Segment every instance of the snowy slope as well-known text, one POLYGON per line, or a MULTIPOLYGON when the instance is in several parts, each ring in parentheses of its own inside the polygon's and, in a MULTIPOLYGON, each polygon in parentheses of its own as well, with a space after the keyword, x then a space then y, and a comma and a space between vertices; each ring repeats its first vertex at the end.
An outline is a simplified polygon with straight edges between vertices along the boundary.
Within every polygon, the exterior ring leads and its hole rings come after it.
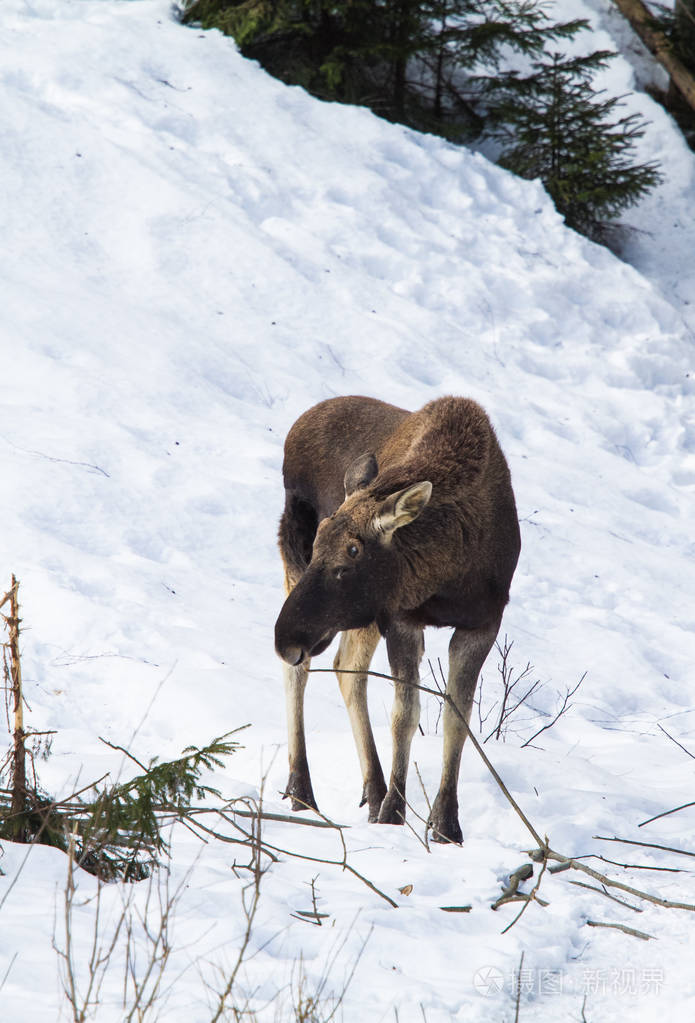
MULTIPOLYGON (((518 669, 530 661, 545 688, 518 727, 485 748, 535 825, 560 852, 687 869, 689 859, 595 841, 594 835, 615 835, 692 849, 692 809, 638 830, 639 821, 692 798, 692 762, 659 730, 659 723, 693 750, 695 421, 692 340, 674 293, 565 229, 542 190, 440 140, 380 122, 366 111, 320 103, 269 78, 221 36, 178 26, 165 0, 5 0, 0 17, 2 308, 2 572, 20 577, 25 624, 24 671, 32 728, 57 730, 51 758, 39 767, 46 790, 59 795, 104 774, 131 770, 98 737, 126 746, 142 759, 175 757, 183 747, 251 723, 221 785, 230 796, 256 791, 265 772, 267 805, 281 811, 286 759, 283 699, 271 631, 283 597, 274 533, 282 504, 282 440, 298 413, 334 394, 366 393, 415 409, 442 392, 471 395, 489 410, 513 471, 524 546, 504 624, 518 669), (572 709, 532 747, 520 748, 586 671, 572 709)), ((410 830, 368 826, 357 804, 362 782, 335 680, 317 675, 308 708, 313 783, 322 812, 345 824, 349 861, 400 905, 395 909, 341 870, 284 857, 267 876, 244 982, 262 1019, 274 1019, 273 995, 289 999, 299 954, 311 983, 336 953, 330 984, 338 987, 368 939, 343 1005, 346 1020, 512 1020, 515 1009, 514 971, 524 950, 522 1021, 580 1019, 592 1020, 691 1018, 695 986, 686 962, 694 915, 650 907, 640 914, 568 884, 566 874, 543 880, 547 909, 532 906, 506 935, 516 907, 489 912, 506 874, 524 861, 529 838, 471 747, 465 749, 460 790, 465 845, 427 852, 410 830), (290 916, 310 905, 309 883, 315 875, 327 926, 315 928, 290 916), (652 943, 586 925, 588 919, 624 923, 659 937, 652 943), (472 904, 470 914, 446 914, 440 906, 472 904)), ((186 884, 177 908, 163 1019, 207 1021, 221 970, 232 963, 244 924, 231 847, 199 844, 184 832, 174 838, 172 884, 186 884)), ((44 848, 25 853, 5 843, 0 881, 2 1020, 49 1020, 68 1018, 54 949, 66 859, 44 848)), ((441 744, 437 703, 425 701, 414 753, 429 793, 436 791, 441 744)), ((692 874, 634 870, 620 878, 673 900, 695 903, 692 874)), ((334 834, 269 824, 270 838, 308 855, 342 856, 334 834)), ((124 1019, 120 948, 102 987, 98 1023, 124 1019)), ((389 683, 373 681, 371 700, 377 743, 389 762, 389 683)), ((500 685, 494 654, 484 670, 483 715, 500 685)), ((76 941, 86 949, 92 927, 89 905, 80 910, 76 941)), ((448 636, 432 633, 426 653, 433 663, 445 653, 448 636)), ((422 815, 427 809, 413 773, 409 797, 422 815)), ((680 154, 679 181, 692 179, 692 155, 680 154)), ((687 210, 673 191, 668 212, 686 220, 687 210)), ((110 911, 121 903, 116 887, 104 894, 110 911)), ((81 895, 94 893, 93 878, 80 877, 81 895)))

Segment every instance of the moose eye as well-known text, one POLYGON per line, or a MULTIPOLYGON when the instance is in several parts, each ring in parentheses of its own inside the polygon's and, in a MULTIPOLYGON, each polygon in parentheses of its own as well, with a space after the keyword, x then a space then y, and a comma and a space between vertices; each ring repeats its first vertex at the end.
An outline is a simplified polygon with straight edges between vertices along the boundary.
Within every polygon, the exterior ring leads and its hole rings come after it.
POLYGON ((359 553, 359 547, 354 543, 350 543, 347 547, 347 553, 349 557, 353 559, 357 557, 359 553))

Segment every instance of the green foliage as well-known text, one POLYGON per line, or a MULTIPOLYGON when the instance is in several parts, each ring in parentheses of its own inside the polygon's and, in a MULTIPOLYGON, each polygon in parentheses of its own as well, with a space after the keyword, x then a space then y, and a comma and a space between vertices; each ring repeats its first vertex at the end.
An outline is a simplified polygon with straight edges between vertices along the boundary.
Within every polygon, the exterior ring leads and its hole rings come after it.
POLYGON ((488 83, 490 115, 494 125, 490 132, 502 145, 500 164, 525 178, 540 178, 569 226, 599 241, 605 237, 607 224, 660 181, 656 163, 636 164, 631 162, 633 143, 644 134, 644 125, 635 114, 612 120, 620 99, 604 99, 592 89, 591 81, 596 70, 606 65, 612 54, 599 51, 586 57, 568 58, 556 53, 533 63, 532 71, 528 76, 508 75, 504 79, 488 83))
POLYGON ((269 0, 237 0, 233 2, 214 0, 196 0, 195 4, 184 15, 184 21, 198 21, 204 29, 217 28, 225 34, 233 36, 241 47, 269 32, 273 32, 280 27, 276 14, 275 5, 269 0), (196 11, 191 13, 194 6, 196 11))
POLYGON ((289 83, 302 85, 319 97, 366 105, 381 115, 419 128, 432 117, 441 123, 473 116, 461 73, 479 64, 495 68, 510 50, 528 54, 539 53, 548 41, 571 36, 586 23, 579 21, 553 25, 539 0, 331 0, 189 0, 182 19, 233 35, 245 55, 258 59, 269 72, 289 83))
POLYGON ((128 782, 111 786, 98 792, 94 800, 84 806, 75 857, 78 864, 88 869, 98 870, 101 876, 110 872, 130 880, 147 876, 150 867, 168 848, 162 832, 162 816, 170 822, 183 819, 190 810, 193 797, 202 800, 210 796, 220 797, 219 790, 201 783, 201 771, 223 767, 222 757, 232 754, 240 744, 230 739, 231 732, 217 738, 203 748, 187 747, 179 759, 161 763, 154 757, 146 768, 127 752, 122 750, 142 768, 143 773, 137 775, 128 782))
MULTIPOLYGON (((239 749, 239 743, 230 738, 238 729, 217 738, 203 748, 187 747, 178 759, 160 763, 155 756, 146 767, 120 746, 112 747, 122 751, 141 768, 141 772, 127 782, 101 788, 93 785, 94 798, 85 800, 78 796, 56 803, 37 792, 27 793, 26 808, 21 819, 23 841, 51 845, 66 851, 70 848, 76 864, 105 880, 141 880, 169 849, 162 830, 165 825, 186 819, 192 808, 192 801, 221 797, 218 790, 202 782, 202 772, 224 767, 223 759, 239 749)), ((8 811, 0 794, 0 838, 17 840, 17 821, 8 811)))
POLYGON ((604 51, 573 59, 548 51, 553 44, 573 37, 588 24, 581 20, 553 23, 542 0, 250 0, 189 0, 183 19, 232 33, 244 54, 260 60, 268 71, 287 82, 301 85, 322 98, 362 104, 389 119, 464 142, 486 133, 502 145, 501 165, 524 177, 540 177, 568 225, 600 241, 606 225, 660 180, 655 164, 631 165, 630 150, 645 129, 634 115, 611 121, 618 101, 602 99, 591 87, 592 76, 612 55, 604 51), (533 69, 523 76, 513 66, 521 61, 533 69))

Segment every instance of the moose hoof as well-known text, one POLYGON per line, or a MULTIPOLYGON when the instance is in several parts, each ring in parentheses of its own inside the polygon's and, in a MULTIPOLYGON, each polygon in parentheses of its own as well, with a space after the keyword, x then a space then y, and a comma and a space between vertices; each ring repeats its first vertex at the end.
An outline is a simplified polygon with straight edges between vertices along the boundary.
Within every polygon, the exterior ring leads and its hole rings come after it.
POLYGON ((439 804, 438 798, 434 804, 428 825, 431 830, 431 837, 434 842, 463 845, 463 835, 458 819, 458 808, 456 804, 447 810, 439 804))
POLYGON ((360 807, 368 804, 368 819, 369 823, 374 823, 378 821, 381 806, 386 794, 386 787, 384 782, 368 781, 364 784, 360 807))
POLYGON ((381 806, 378 817, 378 823, 384 824, 403 825, 405 818, 405 801, 398 793, 392 792, 388 792, 381 806))
POLYGON ((291 772, 286 787, 283 798, 291 798, 291 807, 293 811, 314 810, 318 812, 317 804, 313 792, 310 779, 295 772, 291 772))

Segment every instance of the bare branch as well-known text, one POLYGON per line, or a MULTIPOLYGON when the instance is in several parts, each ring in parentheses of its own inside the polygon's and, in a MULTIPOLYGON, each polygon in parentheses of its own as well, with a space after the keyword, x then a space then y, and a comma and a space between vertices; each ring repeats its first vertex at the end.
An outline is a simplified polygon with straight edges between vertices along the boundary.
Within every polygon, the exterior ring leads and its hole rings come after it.
POLYGON ((528 907, 532 901, 537 901, 541 906, 548 906, 545 902, 538 897, 538 892, 548 863, 547 859, 544 858, 542 867, 534 887, 528 895, 524 897, 524 904, 515 918, 502 930, 501 934, 504 934, 514 926, 528 907))
POLYGON ((656 815, 640 823, 638 826, 642 827, 657 820, 691 807, 695 806, 695 801, 686 803, 674 808, 656 815))
POLYGON ((619 923, 612 923, 587 920, 586 922, 588 926, 598 928, 607 928, 620 930, 620 931, 629 935, 634 936, 643 940, 651 940, 655 937, 648 934, 619 923))
POLYGON ((695 912, 695 905, 667 900, 612 879, 575 859, 563 856, 546 847, 530 853, 531 857, 540 860, 545 857, 567 865, 571 868, 586 874, 609 887, 618 889, 662 907, 667 908, 680 909, 695 912))
POLYGON ((582 859, 589 858, 594 858, 608 864, 620 867, 623 869, 642 870, 661 872, 679 873, 684 871, 680 868, 678 868, 627 863, 620 861, 616 861, 597 854, 590 854, 585 857, 581 857, 582 859))
POLYGON ((657 723, 660 730, 676 745, 691 758, 695 760, 695 755, 691 752, 676 739, 659 724, 657 723))
POLYGON ((517 686, 526 679, 532 670, 532 665, 528 661, 525 668, 514 677, 514 669, 509 662, 509 655, 513 646, 513 641, 509 641, 506 634, 503 643, 496 642, 496 648, 501 657, 501 663, 498 663, 498 668, 502 681, 503 689, 500 709, 496 724, 484 740, 485 744, 494 735, 498 741, 506 731, 506 725, 508 720, 528 699, 541 684, 539 679, 533 682, 525 692, 512 705, 509 700, 517 686))
MULTIPOLYGON (((251 859, 249 867, 252 877, 250 884, 242 890, 242 906, 246 921, 246 925, 236 959, 222 991, 218 996, 217 1007, 209 1023, 216 1023, 223 1015, 250 945, 253 926, 260 902, 261 892, 261 881, 268 868, 263 865, 264 845, 261 838, 262 819, 258 816, 252 823, 251 850, 251 859)), ((262 806, 265 777, 261 784, 259 806, 262 806)))
POLYGON ((522 985, 522 972, 525 952, 522 949, 517 977, 516 1007, 515 1016, 515 1023, 519 1023, 519 1019, 522 985))
POLYGON ((562 715, 563 715, 573 706, 568 702, 576 692, 586 677, 586 672, 584 672, 576 685, 572 689, 567 691, 562 704, 552 721, 545 725, 521 745, 521 749, 531 744, 535 738, 543 732, 553 727, 562 715))
POLYGON ((683 856, 695 857, 695 852, 680 849, 673 847, 669 847, 658 844, 632 840, 628 840, 617 837, 597 836, 593 836, 595 840, 613 842, 638 846, 640 847, 651 848, 675 853, 683 856))
MULTIPOLYGON (((551 849, 547 840, 541 840, 537 832, 509 792, 470 728, 465 718, 449 694, 417 684, 415 688, 439 697, 446 701, 464 725, 468 736, 501 790, 509 802, 537 843, 538 848, 528 854, 537 862, 542 862, 548 859, 556 862, 566 869, 575 869, 588 875, 609 887, 621 890, 659 906, 695 912, 695 905, 665 899, 613 880, 573 858, 562 855, 551 849)), ((398 680, 384 673, 370 672, 355 672, 383 678, 393 682, 398 680)), ((330 669, 311 669, 312 671, 329 673, 330 669)))
POLYGON ((112 749, 123 753, 139 767, 143 772, 147 773, 148 768, 129 751, 124 747, 118 744, 114 744, 100 736, 99 737, 98 737, 100 741, 112 749))
POLYGON ((604 895, 607 898, 638 913, 644 912, 641 907, 634 906, 624 900, 620 899, 606 891, 605 885, 600 888, 583 882, 570 879, 567 879, 569 883, 575 886, 604 895))

